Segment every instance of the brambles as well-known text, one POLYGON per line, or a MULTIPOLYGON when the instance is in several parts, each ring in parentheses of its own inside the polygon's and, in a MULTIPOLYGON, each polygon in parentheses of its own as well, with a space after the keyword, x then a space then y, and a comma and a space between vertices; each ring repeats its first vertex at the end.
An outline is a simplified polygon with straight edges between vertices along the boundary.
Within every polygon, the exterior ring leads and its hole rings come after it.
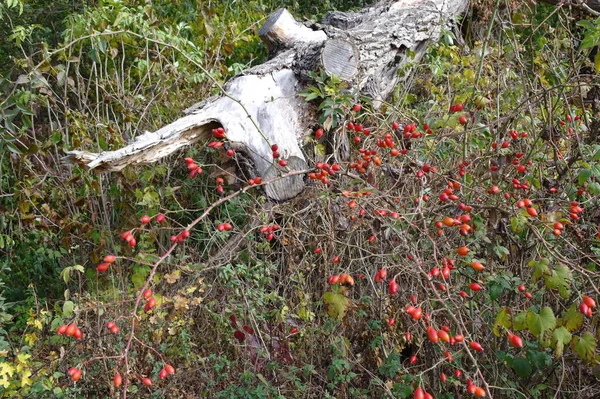
MULTIPOLYGON (((28 233, 17 234, 24 244, 8 244, 8 235, 0 234, 0 249, 51 281, 61 289, 48 296, 36 282, 35 300, 11 299, 32 311, 9 326, 18 332, 43 371, 55 372, 46 354, 64 353, 64 363, 78 367, 49 383, 66 395, 89 397, 136 391, 135 395, 176 395, 220 397, 276 397, 285 391, 308 395, 360 397, 505 397, 510 398, 579 395, 598 381, 592 369, 598 358, 597 329, 598 234, 599 152, 590 122, 598 117, 589 102, 576 106, 571 88, 578 86, 579 51, 569 36, 547 42, 541 16, 507 6, 509 42, 487 41, 487 51, 464 52, 454 46, 437 45, 416 68, 415 83, 400 90, 397 100, 376 109, 337 80, 324 77, 316 84, 328 116, 312 121, 302 140, 310 167, 305 192, 289 202, 275 203, 262 196, 269 184, 251 170, 234 169, 243 158, 222 127, 214 130, 172 161, 146 167, 129 167, 108 177, 73 168, 69 177, 52 175, 59 167, 40 168, 39 159, 49 160, 55 148, 95 144, 110 152, 126 139, 118 131, 130 125, 145 129, 173 117, 182 101, 193 102, 180 90, 185 78, 176 71, 187 63, 171 48, 148 41, 148 49, 131 47, 130 36, 100 37, 60 59, 74 66, 79 55, 98 76, 122 76, 112 68, 136 54, 138 67, 124 72, 143 93, 111 95, 106 84, 97 87, 109 103, 127 97, 114 120, 88 114, 84 106, 61 120, 73 134, 35 139, 53 130, 35 115, 36 128, 23 130, 23 143, 38 143, 25 155, 4 158, 20 173, 10 197, 1 197, 23 216, 9 221, 28 233), (168 105, 158 92, 144 92, 144 82, 164 79, 183 100, 168 105), (136 120, 140 98, 152 98, 151 117, 136 120), (86 55, 93 46, 96 56, 109 62, 97 63, 86 55), (519 64, 532 59, 535 65, 533 74, 519 64), (519 48, 526 36, 529 54, 524 58, 519 48), (103 142, 95 139, 97 126, 102 126, 103 142), (56 268, 62 273, 54 277, 43 274, 56 268), (141 79, 158 68, 164 74, 141 79), (235 312, 246 324, 228 319, 235 312)), ((38 365, 8 350, 0 368, 15 374, 11 381, 0 371, 0 384, 11 384, 9 390, 28 389, 28 377, 38 386, 53 375, 25 374, 38 365)), ((64 71, 66 88, 73 97, 81 79, 92 87, 102 82, 53 65, 42 74, 54 90, 64 71)), ((283 176, 289 162, 278 144, 268 142, 267 162, 283 176)), ((561 21, 568 9, 563 7, 549 18, 561 21)), ((21 88, 47 99, 47 95, 23 83, 21 88)), ((223 42, 221 56, 237 51, 223 42)), ((152 8, 146 19, 169 11, 152 8)), ((206 76, 196 76, 200 86, 207 85, 206 76)))

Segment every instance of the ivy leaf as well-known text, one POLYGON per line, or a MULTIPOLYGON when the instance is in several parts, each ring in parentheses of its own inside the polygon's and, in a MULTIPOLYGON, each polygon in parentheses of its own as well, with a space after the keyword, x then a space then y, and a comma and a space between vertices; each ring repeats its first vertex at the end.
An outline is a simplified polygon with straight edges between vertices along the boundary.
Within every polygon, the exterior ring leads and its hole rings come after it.
POLYGON ((572 336, 570 332, 564 327, 559 327, 553 331, 551 344, 554 348, 554 353, 556 358, 560 358, 563 354, 564 346, 569 344, 571 342, 572 336))
POLYGON ((573 337, 572 346, 574 351, 584 360, 589 361, 593 360, 596 348, 597 343, 595 337, 590 332, 586 332, 580 337, 577 336, 573 337))
POLYGON ((564 299, 568 299, 571 295, 570 282, 573 276, 571 271, 566 265, 559 264, 552 271, 550 275, 544 275, 544 279, 546 286, 550 289, 558 289, 559 293, 564 299))
POLYGON ((559 321, 559 325, 563 326, 570 332, 578 330, 582 327, 584 321, 584 317, 582 313, 580 313, 578 309, 576 304, 573 304, 569 309, 559 321))
POLYGON ((539 279, 545 275, 551 275, 551 273, 549 267, 549 262, 547 262, 543 259, 539 261, 536 261, 533 260, 529 262, 529 266, 533 268, 532 280, 535 284, 539 279))
POLYGON ((327 306, 329 316, 341 320, 344 316, 349 302, 348 298, 341 294, 336 293, 332 292, 326 292, 323 296, 324 301, 327 306))
POLYGON ((516 316, 514 317, 513 328, 513 330, 518 331, 524 330, 528 328, 527 325, 527 312, 521 312, 516 316))
POLYGON ((539 337, 541 333, 547 330, 554 328, 556 325, 556 319, 551 308, 549 307, 545 307, 541 309, 539 314, 532 312, 527 312, 527 325, 529 330, 534 336, 539 337))
POLYGON ((502 331, 499 327, 504 327, 510 329, 512 325, 512 318, 509 307, 503 307, 500 311, 496 317, 493 327, 493 333, 498 337, 502 335, 502 331))

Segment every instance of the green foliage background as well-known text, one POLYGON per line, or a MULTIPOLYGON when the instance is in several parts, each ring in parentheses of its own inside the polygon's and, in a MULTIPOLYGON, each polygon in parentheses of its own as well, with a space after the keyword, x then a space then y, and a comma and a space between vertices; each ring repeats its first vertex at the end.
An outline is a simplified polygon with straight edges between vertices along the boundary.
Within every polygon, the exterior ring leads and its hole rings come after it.
MULTIPOLYGON (((123 338, 110 336, 104 328, 104 320, 117 320, 131 310, 131 300, 149 274, 150 266, 168 246, 170 230, 157 227, 141 232, 134 251, 119 239, 120 233, 138 225, 140 216, 167 213, 171 228, 180 229, 218 199, 213 175, 189 180, 180 160, 187 155, 204 165, 218 165, 223 161, 218 151, 193 147, 150 167, 131 167, 108 176, 61 164, 64 153, 75 148, 97 152, 119 148, 144 131, 154 131, 180 116, 181 109, 218 92, 215 86, 268 55, 257 37, 258 28, 271 11, 286 6, 299 18, 320 19, 327 11, 361 8, 372 2, 361 0, 288 0, 68 1, 0 0, 0 71, 0 397, 117 397, 110 380, 117 366, 109 361, 89 364, 83 382, 74 385, 66 375, 67 367, 124 347, 123 338), (90 340, 75 344, 55 333, 57 326, 76 320, 90 340), (108 252, 125 258, 110 274, 98 275, 94 268, 108 252), (103 342, 104 352, 86 343, 103 342)), ((537 226, 525 214, 482 192, 467 194, 474 204, 478 195, 486 201, 472 218, 477 232, 466 240, 487 267, 480 301, 450 303, 454 311, 470 318, 470 332, 487 345, 479 364, 494 378, 501 397, 546 397, 562 386, 564 394, 587 390, 575 371, 584 362, 589 388, 598 383, 598 318, 587 319, 576 309, 580 295, 591 291, 588 276, 597 287, 599 243, 596 234, 600 171, 600 148, 596 142, 598 110, 583 102, 583 89, 597 85, 599 64, 587 51, 600 43, 600 20, 543 5, 511 8, 509 2, 480 1, 478 12, 494 40, 472 40, 461 50, 453 32, 444 32, 441 45, 432 46, 407 85, 401 85, 380 112, 371 112, 365 100, 364 122, 388 131, 391 120, 417 121, 445 134, 414 149, 416 162, 435 161, 444 172, 455 175, 459 163, 472 156, 476 166, 464 179, 465 186, 481 188, 497 183, 510 192, 511 181, 495 181, 488 176, 491 142, 504 140, 509 129, 531 132, 523 147, 532 166, 527 179, 541 205, 549 196, 547 188, 559 180, 562 198, 541 211, 537 226), (568 229, 572 242, 552 237, 548 223, 569 220, 563 204, 576 199, 586 202, 586 220, 568 229), (581 134, 582 141, 563 140, 558 148, 549 145, 541 132, 554 124, 565 138, 570 125, 581 134), (456 102, 466 103, 476 122, 465 130, 447 107, 456 102), (507 329, 529 335, 525 349, 512 353, 503 336, 507 329), (534 286, 532 303, 522 301, 516 288, 521 283, 534 286), (511 212, 501 232, 493 208, 511 212), (581 116, 584 127, 566 121, 565 114, 581 116), (560 258, 576 246, 578 253, 570 259, 560 258)), ((361 225, 347 241, 331 239, 331 206, 349 207, 343 194, 312 187, 297 203, 275 205, 267 215, 264 196, 244 194, 219 207, 192 231, 192 238, 155 276, 159 306, 139 330, 140 341, 151 343, 181 370, 170 385, 158 385, 152 391, 133 385, 132 396, 241 398, 334 397, 410 397, 418 384, 429 383, 442 398, 461 397, 463 380, 450 376, 450 388, 439 383, 436 360, 442 352, 424 346, 423 333, 402 311, 409 295, 427 292, 407 254, 429 258, 433 248, 409 219, 381 224, 379 240, 389 239, 388 246, 370 247, 371 226, 361 225), (402 302, 388 300, 382 288, 359 283, 351 293, 324 284, 329 275, 341 272, 328 260, 339 252, 356 261, 340 271, 369 277, 381 266, 397 271, 402 283, 402 302), (259 327, 263 335, 239 346, 232 333, 243 325, 259 327), (281 244, 267 242, 258 231, 274 219, 282 225, 281 244), (405 353, 418 350, 424 371, 411 369, 405 353), (216 224, 230 220, 243 234, 215 232, 216 224), (402 334, 412 328, 419 347, 407 345, 402 334), (393 239, 411 236, 410 250, 393 239), (325 249, 322 259, 312 252, 321 244, 325 249), (395 329, 386 324, 391 316, 397 319, 395 329)), ((333 126, 343 129, 355 96, 336 80, 315 73, 315 84, 304 93, 309 100, 318 100, 324 117, 335 115, 333 126)), ((378 182, 395 195, 361 202, 371 213, 400 196, 405 203, 437 191, 421 192, 411 173, 401 185, 387 177, 378 182)), ((155 376, 162 366, 161 356, 144 347, 131 354, 135 369, 155 376)), ((451 234, 436 250, 452 253, 462 238, 451 234)), ((447 215, 447 209, 431 205, 430 225, 447 215)), ((461 283, 480 277, 462 263, 461 283)), ((442 302, 431 297, 428 306, 434 315, 442 314, 442 302)), ((455 361, 453 368, 471 372, 467 357, 455 361)), ((360 184, 359 179, 346 184, 350 190, 360 184)), ((432 183, 444 188, 443 178, 432 183)), ((314 153, 326 151, 320 143, 314 153)))

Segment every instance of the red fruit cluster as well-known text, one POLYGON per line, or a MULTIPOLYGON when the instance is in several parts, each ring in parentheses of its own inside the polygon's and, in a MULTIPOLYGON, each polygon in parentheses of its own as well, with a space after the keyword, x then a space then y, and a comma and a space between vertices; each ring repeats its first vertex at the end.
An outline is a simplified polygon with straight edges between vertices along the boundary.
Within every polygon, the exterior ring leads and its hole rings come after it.
POLYGON ((579 214, 583 213, 584 209, 580 207, 577 201, 572 201, 570 204, 569 215, 572 220, 578 221, 580 218, 579 214))
POLYGON ((216 192, 220 195, 224 194, 224 190, 223 186, 225 182, 223 178, 219 177, 215 179, 216 186, 216 192))
POLYGON ((362 174, 366 173, 367 170, 371 164, 378 166, 382 166, 383 162, 377 155, 376 157, 377 151, 374 149, 370 150, 362 148, 358 152, 362 154, 360 159, 355 162, 351 162, 348 167, 357 171, 362 174))
POLYGON ((278 146, 277 144, 273 144, 272 146, 271 144, 272 155, 273 159, 277 159, 280 158, 280 153, 278 151, 278 146))
POLYGON ((162 379, 166 379, 168 375, 173 375, 175 374, 175 370, 174 367, 168 364, 165 364, 163 368, 160 372, 158 376, 162 379))
POLYGON ((354 278, 350 275, 345 273, 338 275, 333 275, 328 278, 328 283, 332 285, 339 284, 343 285, 346 284, 350 286, 354 286, 355 282, 354 278))
POLYGON ((259 176, 258 176, 253 179, 249 179, 248 182, 248 183, 251 187, 253 185, 258 185, 262 184, 262 178, 259 176))
POLYGON ((415 307, 411 305, 409 305, 408 307, 407 305, 406 311, 412 318, 412 319, 416 321, 421 319, 423 312, 421 307, 415 307))
POLYGON ((119 333, 119 329, 117 325, 113 322, 111 321, 106 324, 107 329, 113 334, 117 334, 119 333))
POLYGON ((591 317, 593 308, 597 305, 594 299, 588 296, 583 296, 582 301, 580 304, 579 309, 581 313, 588 317, 591 317))
POLYGON ((70 323, 72 324, 65 325, 61 325, 57 330, 57 334, 60 335, 64 335, 78 339, 81 339, 83 335, 81 330, 79 329, 75 323, 70 323))
POLYGON ((280 229, 280 226, 276 224, 270 224, 272 225, 263 226, 261 227, 260 232, 266 235, 266 240, 270 241, 274 239, 274 232, 280 229))
POLYGON ((181 243, 187 239, 191 234, 189 230, 186 229, 176 235, 171 235, 170 240, 172 242, 177 243, 181 243))
POLYGON ((480 387, 474 385, 470 379, 468 380, 467 381, 467 392, 476 396, 482 398, 486 396, 486 393, 484 389, 480 387))
POLYGON ((233 226, 229 223, 225 222, 227 223, 221 223, 217 225, 217 230, 220 232, 225 231, 229 231, 231 230, 233 226))
POLYGON ((449 182, 448 183, 448 188, 445 189, 439 196, 439 200, 444 203, 448 202, 449 201, 455 201, 459 199, 459 197, 455 194, 454 190, 460 190, 461 186, 458 182, 451 181, 449 182))
POLYGON ((79 369, 74 367, 70 367, 68 371, 68 375, 72 378, 73 381, 79 381, 82 375, 82 371, 79 369))
POLYGON ((375 281, 380 283, 384 281, 387 277, 387 271, 384 269, 380 269, 379 272, 378 270, 374 276, 374 279, 375 281))
POLYGON ((191 158, 187 157, 185 160, 187 167, 189 171, 189 178, 193 178, 197 175, 202 173, 203 171, 201 167, 191 158))
POLYGON ((213 129, 212 128, 212 133, 215 138, 218 139, 224 139, 225 137, 225 132, 224 128, 220 127, 219 128, 213 129))
POLYGON ((122 239, 127 242, 130 247, 135 247, 137 242, 131 231, 125 231, 121 236, 122 239))
POLYGON ((450 112, 454 113, 463 111, 464 107, 465 106, 461 103, 457 103, 450 106, 449 111, 450 109, 450 112))
POLYGON ((147 313, 149 311, 156 306, 156 300, 155 298, 151 296, 147 301, 145 305, 144 309, 147 313))
POLYGON ((320 180, 324 184, 328 184, 329 180, 328 179, 329 176, 334 176, 336 172, 340 172, 341 168, 338 164, 334 164, 330 165, 327 163, 317 162, 315 166, 315 172, 308 173, 309 178, 313 180, 320 180))
POLYGON ((104 262, 99 264, 97 267, 97 271, 99 272, 103 272, 107 271, 111 263, 112 263, 116 260, 116 256, 112 255, 106 255, 103 260, 104 262))

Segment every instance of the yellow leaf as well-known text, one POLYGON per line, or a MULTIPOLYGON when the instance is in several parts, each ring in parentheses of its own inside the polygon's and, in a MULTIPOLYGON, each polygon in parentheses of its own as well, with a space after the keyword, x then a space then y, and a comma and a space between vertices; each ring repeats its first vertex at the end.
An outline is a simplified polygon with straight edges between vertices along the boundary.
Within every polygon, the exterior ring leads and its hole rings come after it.
POLYGON ((597 52, 594 58, 594 64, 596 72, 600 72, 600 52, 597 52))
POLYGON ((172 273, 168 274, 167 273, 164 277, 167 283, 169 284, 173 284, 180 278, 180 274, 181 274, 179 270, 177 270, 172 273))
POLYGON ((30 346, 33 346, 38 339, 38 337, 36 333, 28 333, 30 334, 26 334, 24 338, 25 338, 26 343, 30 346))
POLYGON ((0 363, 0 385, 4 387, 4 388, 8 388, 10 385, 10 377, 14 376, 15 369, 13 365, 9 363, 5 362, 1 362, 3 363, 0 363))
POLYGON ((30 370, 28 369, 26 370, 24 370, 21 376, 21 387, 32 385, 33 381, 29 378, 32 374, 30 370))

